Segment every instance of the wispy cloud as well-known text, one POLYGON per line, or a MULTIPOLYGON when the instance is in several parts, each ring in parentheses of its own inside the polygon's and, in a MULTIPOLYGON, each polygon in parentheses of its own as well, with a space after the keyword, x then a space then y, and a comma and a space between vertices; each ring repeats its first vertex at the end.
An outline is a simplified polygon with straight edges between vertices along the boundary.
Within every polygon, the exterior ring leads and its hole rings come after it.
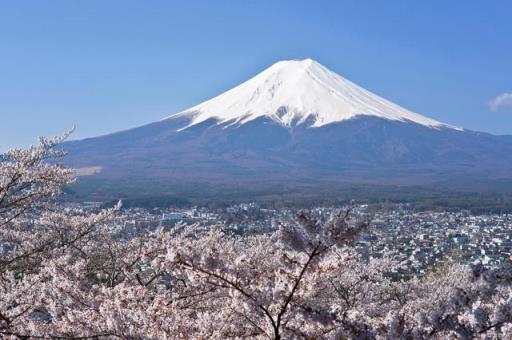
POLYGON ((507 92, 509 93, 503 93, 492 99, 488 102, 488 105, 491 111, 498 111, 504 108, 508 107, 512 107, 512 92, 507 92))

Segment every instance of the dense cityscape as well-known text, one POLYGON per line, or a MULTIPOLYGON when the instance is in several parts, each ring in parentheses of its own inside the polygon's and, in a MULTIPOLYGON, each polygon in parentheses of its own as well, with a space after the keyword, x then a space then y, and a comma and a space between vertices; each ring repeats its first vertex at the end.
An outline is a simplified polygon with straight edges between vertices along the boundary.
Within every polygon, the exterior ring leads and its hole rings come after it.
MULTIPOLYGON (((429 211, 415 212, 411 210, 408 204, 397 204, 384 208, 376 208, 366 205, 357 205, 352 209, 359 218, 369 220, 369 228, 362 234, 355 247, 358 252, 368 258, 390 258, 401 264, 397 270, 402 274, 424 275, 429 269, 447 262, 462 262, 468 264, 480 264, 496 268, 512 265, 512 214, 473 215, 468 211, 429 211)), ((263 208, 256 203, 242 203, 223 208, 212 208, 202 207, 154 209, 134 208, 124 208, 116 218, 114 224, 126 234, 135 234, 158 228, 172 228, 179 222, 181 226, 194 224, 206 229, 216 227, 233 234, 242 235, 274 232, 281 223, 294 223, 299 209, 286 208, 278 209, 263 208)), ((83 204, 68 204, 69 209, 97 210, 102 204, 97 202, 88 202, 83 204)), ((334 210, 347 207, 315 207, 311 212, 327 218, 334 210)))

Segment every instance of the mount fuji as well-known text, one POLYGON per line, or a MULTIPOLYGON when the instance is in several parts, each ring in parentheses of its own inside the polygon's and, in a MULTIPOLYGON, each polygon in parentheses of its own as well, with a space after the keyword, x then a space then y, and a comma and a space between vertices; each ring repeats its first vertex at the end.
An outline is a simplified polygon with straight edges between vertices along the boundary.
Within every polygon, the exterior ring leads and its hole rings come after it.
POLYGON ((378 117, 395 121, 408 121, 429 127, 450 127, 450 126, 407 110, 358 86, 310 59, 278 62, 248 81, 214 98, 168 118, 191 117, 191 123, 182 129, 201 123, 213 117, 220 123, 229 123, 229 125, 240 125, 262 117, 267 117, 285 127, 302 124, 308 121, 309 127, 318 127, 343 121, 363 115, 378 117))
POLYGON ((310 59, 278 62, 247 81, 213 98, 188 109, 143 126, 103 136, 65 143, 64 148, 69 152, 64 162, 78 169, 78 173, 87 174, 97 179, 121 180, 125 183, 153 183, 156 189, 176 185, 212 185, 259 188, 286 183, 371 183, 420 184, 455 178, 499 179, 512 177, 512 136, 498 136, 468 130, 441 122, 413 112, 366 90, 310 59))

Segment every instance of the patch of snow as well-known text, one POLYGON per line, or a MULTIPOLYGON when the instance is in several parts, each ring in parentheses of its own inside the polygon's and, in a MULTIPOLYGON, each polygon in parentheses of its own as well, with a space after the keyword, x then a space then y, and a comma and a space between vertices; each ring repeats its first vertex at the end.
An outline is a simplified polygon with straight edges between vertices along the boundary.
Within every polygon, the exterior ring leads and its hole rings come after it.
POLYGON ((290 126, 303 123, 308 120, 313 128, 350 119, 360 115, 374 116, 394 121, 412 122, 433 128, 443 128, 461 129, 415 113, 372 93, 329 70, 312 59, 298 60, 280 61, 265 70, 249 80, 220 95, 193 107, 164 119, 187 116, 191 118, 191 123, 184 129, 212 118, 216 119, 220 124, 228 121, 234 124, 242 124, 263 116, 269 117, 284 126, 290 126))

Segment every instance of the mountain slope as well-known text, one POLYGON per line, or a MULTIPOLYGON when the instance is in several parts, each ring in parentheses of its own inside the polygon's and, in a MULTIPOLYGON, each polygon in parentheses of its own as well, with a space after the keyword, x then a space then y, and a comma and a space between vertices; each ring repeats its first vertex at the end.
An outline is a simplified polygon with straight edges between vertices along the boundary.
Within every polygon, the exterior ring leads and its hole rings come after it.
POLYGON ((453 178, 484 179, 512 178, 512 136, 498 136, 465 130, 416 114, 365 90, 311 60, 279 62, 248 81, 214 98, 189 109, 145 126, 104 136, 65 143, 65 149, 70 153, 65 162, 74 167, 101 169, 93 177, 135 183, 159 183, 157 189, 164 187, 163 183, 193 184, 204 183, 241 188, 251 186, 261 187, 284 183, 316 182, 343 183, 349 182, 414 184, 427 183, 453 178))
POLYGON ((212 118, 222 122, 230 122, 234 124, 242 124, 263 116, 268 117, 284 126, 290 126, 303 123, 308 121, 313 128, 350 119, 360 115, 375 116, 391 120, 408 121, 431 127, 451 127, 448 125, 412 112, 401 107, 362 88, 310 59, 278 62, 246 82, 216 97, 168 118, 187 117, 191 119, 191 126, 212 118))

